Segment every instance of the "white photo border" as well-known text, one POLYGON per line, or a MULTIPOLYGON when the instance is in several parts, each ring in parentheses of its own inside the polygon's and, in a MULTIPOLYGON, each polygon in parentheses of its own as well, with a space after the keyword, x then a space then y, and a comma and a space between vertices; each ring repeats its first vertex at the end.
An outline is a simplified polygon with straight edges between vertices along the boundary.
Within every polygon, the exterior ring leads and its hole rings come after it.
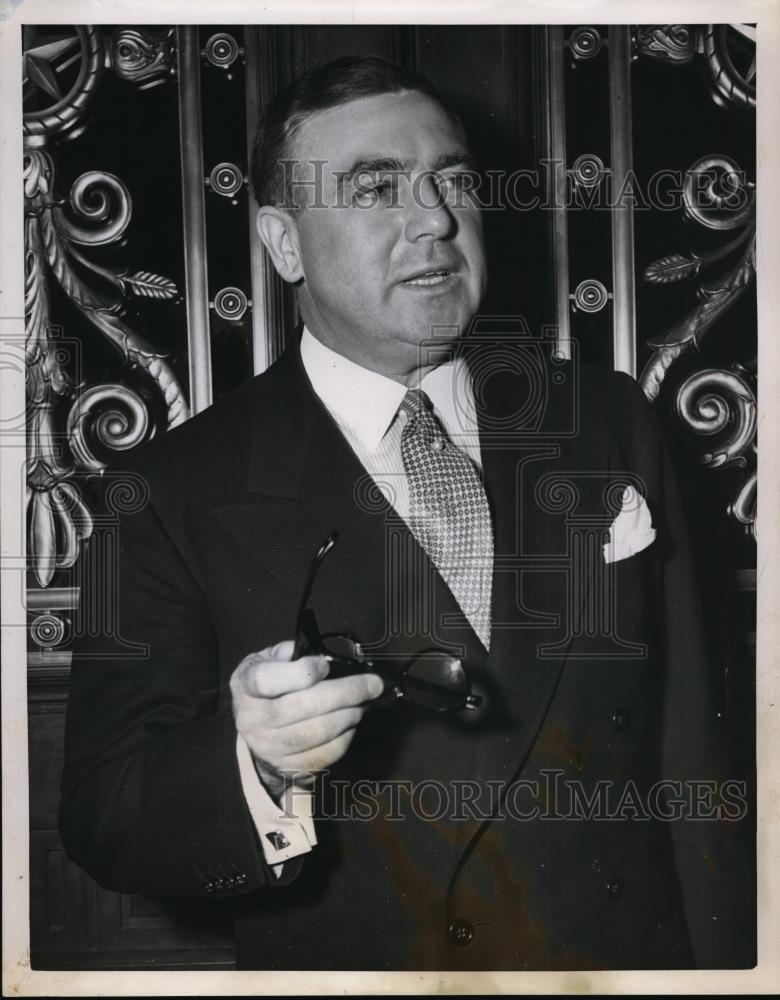
POLYGON ((468 5, 460 0, 429 0, 424 11, 425 24, 659 23, 665 19, 681 23, 757 23, 757 199, 758 213, 757 274, 760 393, 759 505, 762 525, 758 540, 757 745, 758 775, 758 966, 753 970, 673 971, 415 973, 180 971, 31 971, 29 953, 29 812, 28 807, 24 499, 25 436, 6 432, 24 410, 24 363, 4 347, 24 341, 23 272, 21 24, 120 23, 416 24, 422 19, 419 2, 242 0, 0 0, 0 359, 0 489, 2 648, 2 751, 3 860, 2 987, 5 996, 142 996, 375 994, 773 994, 780 983, 780 656, 776 651, 780 643, 780 341, 780 7, 776 0, 604 0, 600 2, 507 0, 468 5))

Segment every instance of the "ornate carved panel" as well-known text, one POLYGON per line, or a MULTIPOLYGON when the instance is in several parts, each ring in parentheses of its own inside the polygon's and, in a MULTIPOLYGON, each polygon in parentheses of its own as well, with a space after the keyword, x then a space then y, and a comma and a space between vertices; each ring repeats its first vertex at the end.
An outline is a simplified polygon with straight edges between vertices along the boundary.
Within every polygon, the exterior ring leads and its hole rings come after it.
MULTIPOLYGON (((678 359, 692 351, 704 351, 704 339, 721 332, 739 298, 749 289, 753 294, 755 273, 755 137, 752 114, 755 108, 755 34, 749 25, 709 25, 685 30, 692 52, 705 59, 711 96, 721 109, 725 123, 742 118, 737 135, 746 129, 743 153, 748 163, 722 152, 707 152, 688 165, 683 174, 681 216, 688 228, 685 250, 674 249, 644 266, 643 281, 663 292, 663 287, 678 283, 695 284, 695 299, 666 330, 646 339, 652 352, 639 379, 649 398, 657 400, 667 374, 678 359)), ((738 354, 731 359, 728 368, 696 367, 675 387, 675 412, 689 430, 712 441, 703 443, 699 460, 711 469, 736 468, 745 470, 729 504, 727 512, 756 537, 756 391, 755 324, 743 320, 738 354)), ((656 52, 639 43, 639 56, 656 52)))
POLYGON ((633 69, 635 113, 643 128, 635 131, 634 155, 639 190, 655 192, 645 205, 636 206, 637 329, 640 382, 666 426, 675 451, 697 555, 712 653, 721 684, 721 714, 735 754, 744 761, 747 774, 754 763, 755 580, 757 404, 757 355, 755 271, 755 28, 750 25, 646 26, 636 34, 633 69))

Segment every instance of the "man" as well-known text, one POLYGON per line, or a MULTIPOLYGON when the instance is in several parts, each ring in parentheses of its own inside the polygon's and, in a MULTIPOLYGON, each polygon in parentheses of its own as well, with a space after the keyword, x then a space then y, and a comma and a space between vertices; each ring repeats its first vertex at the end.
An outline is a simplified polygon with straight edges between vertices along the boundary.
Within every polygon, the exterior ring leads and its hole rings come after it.
MULTIPOLYGON (((664 822, 685 814, 680 781, 717 777, 717 736, 681 514, 659 430, 637 386, 628 378, 559 361, 529 337, 511 333, 466 357, 463 338, 484 294, 486 276, 480 213, 468 190, 472 164, 462 127, 425 80, 380 59, 342 59, 312 70, 271 102, 260 123, 252 170, 260 235, 278 273, 297 288, 303 335, 272 368, 201 415, 122 460, 121 471, 148 486, 148 500, 120 518, 119 644, 108 656, 103 636, 80 641, 73 671, 61 816, 67 853, 108 888, 154 895, 235 897, 239 966, 284 969, 533 969, 679 967, 743 963, 720 823, 664 822), (442 677, 429 672, 436 662, 457 673, 459 659, 478 706, 438 711, 442 677), (355 636, 370 656, 369 668, 338 670, 318 633, 355 636), (334 530, 339 536, 308 590, 311 557, 334 530), (619 800, 613 818, 602 815, 604 782, 619 800), (122 643, 148 646, 148 659, 132 657, 122 643)), ((85 563, 85 603, 100 584, 96 565, 85 563)), ((108 496, 120 466, 107 472, 108 496)))

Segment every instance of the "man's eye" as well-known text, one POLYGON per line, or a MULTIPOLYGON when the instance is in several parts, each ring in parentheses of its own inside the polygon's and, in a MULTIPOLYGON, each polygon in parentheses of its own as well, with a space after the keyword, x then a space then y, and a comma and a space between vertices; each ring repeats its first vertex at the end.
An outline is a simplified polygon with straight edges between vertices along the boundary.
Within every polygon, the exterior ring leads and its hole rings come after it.
POLYGON ((463 171, 444 175, 439 175, 437 181, 439 190, 445 197, 468 189, 472 186, 469 182, 471 175, 466 171, 463 171))
POLYGON ((394 189, 394 181, 390 178, 371 179, 365 178, 358 182, 354 198, 356 203, 363 207, 373 205, 383 201, 389 201, 392 197, 394 189))

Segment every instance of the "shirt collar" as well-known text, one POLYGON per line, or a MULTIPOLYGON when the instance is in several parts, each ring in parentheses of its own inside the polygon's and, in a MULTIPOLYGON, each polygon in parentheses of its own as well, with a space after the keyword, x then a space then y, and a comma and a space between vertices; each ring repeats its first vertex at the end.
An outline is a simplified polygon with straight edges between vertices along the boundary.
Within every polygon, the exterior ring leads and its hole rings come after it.
POLYGON ((375 450, 392 422, 406 391, 403 385, 387 377, 358 365, 323 344, 304 326, 300 344, 302 362, 314 390, 327 408, 339 422, 348 426, 369 452, 375 450))
MULTIPOLYGON (((304 326, 300 344, 301 356, 304 368, 315 392, 337 420, 348 427, 369 453, 376 449, 392 423, 407 390, 401 383, 359 365, 325 346, 304 326)), ((426 391, 436 412, 449 432, 474 430, 476 422, 468 370, 462 358, 438 365, 422 379, 419 387, 426 391), (465 402, 465 406, 456 404, 456 400, 465 402)))

